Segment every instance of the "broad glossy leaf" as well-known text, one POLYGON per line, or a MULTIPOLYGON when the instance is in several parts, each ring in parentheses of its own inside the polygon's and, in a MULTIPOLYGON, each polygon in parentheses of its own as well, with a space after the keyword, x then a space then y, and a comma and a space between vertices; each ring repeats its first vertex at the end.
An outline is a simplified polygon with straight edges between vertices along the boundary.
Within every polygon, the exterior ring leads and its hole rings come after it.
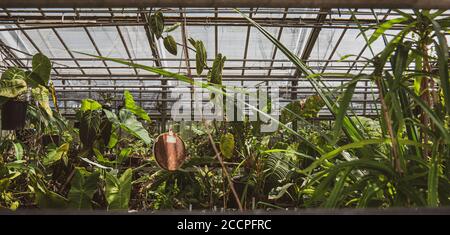
POLYGON ((131 192, 132 171, 131 167, 122 174, 120 178, 118 178, 114 175, 108 172, 106 174, 106 188, 105 192, 106 194, 106 199, 108 203, 108 210, 127 210, 130 198, 131 192))
POLYGON ((171 35, 169 35, 165 37, 163 41, 164 46, 168 52, 169 52, 174 55, 177 55, 177 45, 174 39, 171 35))
POLYGON ((158 39, 161 37, 164 29, 164 19, 163 15, 161 11, 157 11, 157 12, 150 16, 150 27, 152 32, 156 37, 158 39))
POLYGON ((81 115, 79 132, 80 140, 84 147, 88 149, 93 145, 98 136, 100 131, 100 127, 102 119, 100 110, 89 110, 88 111, 84 111, 81 115))
POLYGON ((92 173, 87 171, 81 167, 77 167, 73 178, 71 182, 71 187, 69 193, 68 192, 69 207, 77 209, 91 209, 91 201, 94 194, 97 188, 97 184, 99 179, 99 172, 94 172, 92 173))
POLYGON ((26 92, 27 88, 27 85, 25 81, 21 79, 14 79, 10 80, 0 80, 0 96, 10 98, 14 98, 26 92))
POLYGON ((33 97, 45 111, 51 118, 53 115, 53 113, 50 107, 49 102, 49 92, 47 88, 41 85, 38 85, 38 86, 32 89, 32 95, 33 97))
POLYGON ((92 99, 85 99, 81 101, 81 106, 80 110, 83 111, 90 111, 102 109, 102 105, 96 101, 92 99))
POLYGON ((52 191, 42 192, 44 191, 38 190, 35 193, 35 201, 39 208, 46 209, 56 209, 60 210, 66 208, 67 206, 67 199, 60 195, 52 191))
POLYGON ((70 147, 69 143, 65 143, 63 144, 57 148, 53 149, 51 149, 49 153, 45 156, 43 160, 43 164, 46 166, 48 166, 58 161, 62 158, 68 154, 69 148, 70 147))
POLYGON ((119 113, 120 124, 121 128, 125 130, 136 137, 142 140, 145 144, 150 145, 151 141, 151 139, 147 131, 143 126, 141 122, 139 122, 133 114, 129 111, 125 109, 122 109, 119 113))
POLYGON ((1 80, 8 80, 17 79, 26 80, 27 75, 26 75, 25 71, 19 68, 8 68, 7 70, 3 72, 1 76, 1 80))
POLYGON ((132 95, 127 89, 124 93, 125 103, 125 108, 132 112, 134 114, 146 121, 151 121, 151 120, 147 113, 144 109, 136 104, 132 95))
POLYGON ((45 86, 47 86, 50 79, 51 66, 51 62, 50 61, 45 55, 41 53, 38 53, 33 56, 32 60, 33 74, 37 75, 36 77, 32 78, 35 79, 38 84, 45 86))

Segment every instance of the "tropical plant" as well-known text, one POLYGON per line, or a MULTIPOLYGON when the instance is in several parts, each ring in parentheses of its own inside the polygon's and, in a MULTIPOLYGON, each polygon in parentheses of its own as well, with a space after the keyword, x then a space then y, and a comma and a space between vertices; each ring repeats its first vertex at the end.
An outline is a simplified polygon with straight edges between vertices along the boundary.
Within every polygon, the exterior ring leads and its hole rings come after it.
POLYGON ((0 81, 0 104, 2 104, 8 99, 17 99, 21 100, 26 99, 25 95, 30 88, 31 90, 31 96, 48 115, 52 117, 52 111, 49 104, 49 98, 51 95, 55 103, 55 107, 57 108, 55 94, 52 83, 50 79, 51 63, 49 59, 45 55, 38 53, 32 57, 32 71, 26 71, 22 69, 13 67, 6 70, 2 75, 0 81))

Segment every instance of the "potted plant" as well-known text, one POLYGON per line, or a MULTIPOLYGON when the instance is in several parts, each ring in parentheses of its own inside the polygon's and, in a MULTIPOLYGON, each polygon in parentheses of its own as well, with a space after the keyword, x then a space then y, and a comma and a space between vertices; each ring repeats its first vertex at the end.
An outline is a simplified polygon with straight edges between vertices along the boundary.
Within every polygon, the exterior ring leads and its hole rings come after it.
POLYGON ((7 69, 1 76, 0 81, 0 105, 2 110, 1 114, 2 124, 2 130, 13 130, 22 129, 25 125, 26 115, 30 94, 34 101, 39 104, 39 107, 50 116, 52 116, 52 112, 49 105, 49 82, 50 78, 51 64, 49 60, 45 55, 39 53, 32 57, 32 71, 27 71, 15 67, 7 69))
POLYGON ((2 130, 11 130, 22 129, 25 124, 25 119, 27 107, 27 84, 25 80, 25 73, 19 69, 13 68, 5 71, 2 75, 0 81, 0 102, 2 106, 1 118, 2 122, 2 130))

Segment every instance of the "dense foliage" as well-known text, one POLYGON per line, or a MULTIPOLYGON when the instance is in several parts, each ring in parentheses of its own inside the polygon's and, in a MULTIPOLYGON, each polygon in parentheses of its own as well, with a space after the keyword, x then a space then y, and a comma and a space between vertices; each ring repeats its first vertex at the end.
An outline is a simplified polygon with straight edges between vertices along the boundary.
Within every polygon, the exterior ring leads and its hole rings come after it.
MULTIPOLYGON (((182 168, 173 172, 160 169, 152 156, 151 147, 159 132, 147 113, 135 103, 131 92, 125 91, 121 108, 111 107, 106 100, 84 99, 74 121, 68 121, 49 105, 49 96, 57 104, 50 77, 51 64, 44 55, 38 53, 33 60, 33 72, 12 68, 4 72, 0 81, 0 101, 19 98, 28 92, 32 94, 27 113, 27 129, 10 132, 2 137, 0 145, 0 206, 14 210, 18 208, 49 208, 126 210, 238 208, 242 209, 327 207, 393 207, 450 206, 450 92, 448 46, 443 32, 447 32, 450 19, 441 17, 442 12, 422 10, 409 15, 397 10, 401 17, 384 22, 373 30, 362 30, 360 36, 365 38, 368 47, 382 36, 386 42, 386 49, 366 61, 376 67, 373 73, 340 74, 348 78, 348 82, 339 91, 328 88, 323 74, 315 73, 263 28, 242 13, 245 18, 274 44, 305 76, 313 86, 317 94, 306 99, 292 102, 282 110, 279 130, 273 133, 261 133, 258 128, 262 121, 226 122, 176 122, 171 127, 185 141, 189 156, 182 168), (354 116, 349 105, 359 79, 369 79, 377 88, 381 108, 376 119, 354 116), (323 108, 329 109, 335 117, 331 127, 325 122, 314 123, 310 120, 323 108), (388 41, 385 32, 394 25, 401 25, 403 29, 388 41)), ((189 38, 190 45, 183 45, 196 52, 196 73, 208 77, 208 82, 200 83, 187 76, 122 60, 99 57, 155 73, 218 92, 222 82, 222 72, 226 57, 218 54, 210 68, 207 63, 207 55, 202 41, 189 38)), ((162 12, 158 11, 152 15, 150 24, 154 38, 163 38, 165 48, 172 54, 177 54, 177 44, 169 34, 177 25, 165 28, 162 12)))

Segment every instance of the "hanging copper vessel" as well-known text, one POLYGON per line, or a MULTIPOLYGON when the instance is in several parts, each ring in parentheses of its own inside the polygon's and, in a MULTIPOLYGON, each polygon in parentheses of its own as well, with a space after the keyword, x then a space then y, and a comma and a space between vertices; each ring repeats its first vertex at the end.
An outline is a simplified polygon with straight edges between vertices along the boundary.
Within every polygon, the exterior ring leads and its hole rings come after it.
POLYGON ((157 162, 160 167, 169 171, 174 171, 180 168, 184 162, 186 158, 186 150, 185 145, 182 139, 171 130, 167 133, 164 133, 158 136, 153 146, 153 153, 157 162))

